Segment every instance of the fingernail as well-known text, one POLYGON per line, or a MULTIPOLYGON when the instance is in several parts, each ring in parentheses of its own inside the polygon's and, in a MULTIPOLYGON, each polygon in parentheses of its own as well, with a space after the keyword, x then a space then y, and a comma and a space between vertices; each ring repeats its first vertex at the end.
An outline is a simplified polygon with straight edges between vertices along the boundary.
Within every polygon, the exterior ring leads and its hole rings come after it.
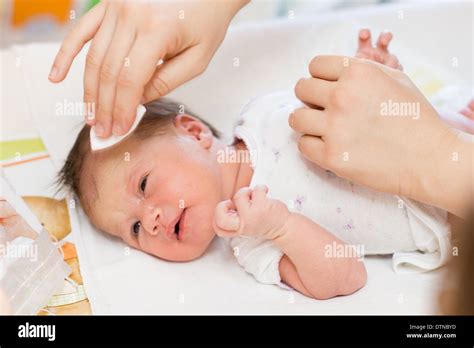
POLYGON ((95 126, 95 132, 98 136, 102 136, 104 133, 104 126, 103 128, 102 124, 98 123, 95 126))
POLYGON ((95 120, 95 114, 93 112, 89 111, 84 111, 86 112, 82 115, 85 116, 85 121, 90 125, 94 124, 95 120))
POLYGON ((55 66, 53 66, 50 72, 49 77, 51 79, 55 79, 58 74, 58 68, 55 66))
POLYGON ((122 133, 122 128, 120 124, 114 124, 113 129, 113 134, 116 135, 121 135, 122 133))

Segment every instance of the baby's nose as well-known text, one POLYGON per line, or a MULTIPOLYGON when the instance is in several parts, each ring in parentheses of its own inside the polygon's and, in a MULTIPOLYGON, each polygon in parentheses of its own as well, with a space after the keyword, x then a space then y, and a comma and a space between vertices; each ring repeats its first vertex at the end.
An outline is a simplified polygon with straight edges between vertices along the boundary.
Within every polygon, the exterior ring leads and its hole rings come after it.
POLYGON ((149 232, 151 235, 155 235, 159 232, 160 228, 164 228, 165 227, 161 226, 160 221, 161 211, 158 209, 154 209, 152 208, 147 211, 144 217, 143 222, 143 226, 147 232, 149 232))

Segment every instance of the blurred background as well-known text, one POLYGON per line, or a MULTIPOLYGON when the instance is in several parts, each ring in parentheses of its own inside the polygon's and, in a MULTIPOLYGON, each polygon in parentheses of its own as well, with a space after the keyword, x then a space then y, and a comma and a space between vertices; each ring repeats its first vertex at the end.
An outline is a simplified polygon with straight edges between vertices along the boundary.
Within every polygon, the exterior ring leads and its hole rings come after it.
MULTIPOLYGON (((5 47, 13 44, 43 41, 58 41, 64 37, 70 27, 86 12, 101 0, 0 0, 0 47, 5 47)), ((241 11, 233 21, 233 25, 248 21, 264 20, 275 18, 294 18, 352 7, 361 7, 394 2, 408 2, 404 0, 309 0, 254 0, 241 11)))

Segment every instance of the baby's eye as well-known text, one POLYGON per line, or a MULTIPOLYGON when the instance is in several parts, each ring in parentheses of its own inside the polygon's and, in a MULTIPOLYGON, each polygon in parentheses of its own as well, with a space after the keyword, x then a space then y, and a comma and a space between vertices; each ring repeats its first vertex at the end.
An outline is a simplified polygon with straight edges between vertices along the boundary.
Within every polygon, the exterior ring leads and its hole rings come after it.
POLYGON ((135 222, 132 226, 132 233, 134 236, 138 236, 140 229, 141 225, 140 221, 135 222))
POLYGON ((142 193, 146 193, 145 192, 147 181, 148 176, 149 175, 145 176, 142 180, 140 184, 140 189, 142 193))

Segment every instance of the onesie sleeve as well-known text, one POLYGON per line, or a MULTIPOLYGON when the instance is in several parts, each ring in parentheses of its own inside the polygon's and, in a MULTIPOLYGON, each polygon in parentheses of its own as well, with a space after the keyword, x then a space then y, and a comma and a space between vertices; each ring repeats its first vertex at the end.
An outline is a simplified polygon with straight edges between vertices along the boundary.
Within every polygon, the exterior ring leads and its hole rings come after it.
POLYGON ((284 253, 269 240, 258 238, 237 237, 232 239, 230 244, 234 251, 234 255, 241 266, 249 273, 253 275, 258 282, 265 284, 274 284, 288 290, 293 289, 282 282, 279 271, 279 263, 284 253))

